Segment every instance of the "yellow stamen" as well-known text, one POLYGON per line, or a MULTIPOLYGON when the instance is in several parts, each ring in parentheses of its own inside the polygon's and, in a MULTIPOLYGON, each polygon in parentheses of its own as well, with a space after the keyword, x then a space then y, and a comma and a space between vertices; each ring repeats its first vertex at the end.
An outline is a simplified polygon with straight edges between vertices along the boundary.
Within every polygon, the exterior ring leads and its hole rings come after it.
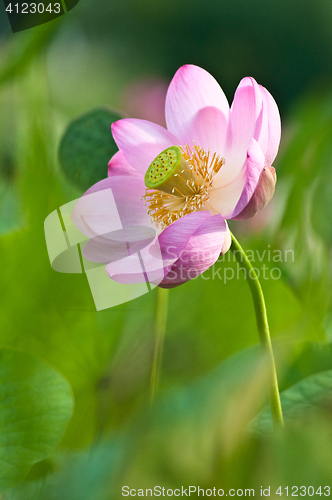
POLYGON ((187 143, 184 149, 180 146, 182 156, 188 167, 184 169, 180 172, 183 176, 177 173, 173 177, 175 186, 172 188, 171 193, 153 189, 147 188, 145 196, 143 198, 148 208, 148 213, 154 223, 162 227, 163 229, 182 217, 198 210, 204 210, 204 205, 209 201, 209 194, 213 186, 213 178, 219 171, 226 161, 214 152, 211 161, 209 151, 205 152, 200 146, 194 145, 193 151, 187 143))

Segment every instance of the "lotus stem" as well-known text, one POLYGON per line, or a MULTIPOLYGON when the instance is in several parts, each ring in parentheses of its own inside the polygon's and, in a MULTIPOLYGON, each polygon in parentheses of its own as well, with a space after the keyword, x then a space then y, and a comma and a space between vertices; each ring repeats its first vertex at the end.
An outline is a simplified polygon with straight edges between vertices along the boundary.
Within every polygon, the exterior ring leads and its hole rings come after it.
POLYGON ((269 385, 269 398, 273 423, 275 429, 282 428, 284 424, 278 384, 276 368, 270 335, 265 301, 261 285, 259 281, 258 277, 245 252, 238 241, 231 232, 232 242, 231 249, 237 261, 247 269, 248 273, 246 277, 252 296, 255 310, 256 320, 260 343, 262 351, 268 362, 269 385))
POLYGON ((163 347, 166 332, 166 328, 168 307, 168 289, 164 289, 159 287, 157 289, 157 306, 156 311, 155 334, 155 343, 153 360, 151 373, 150 386, 150 404, 152 405, 159 385, 162 361, 163 347))

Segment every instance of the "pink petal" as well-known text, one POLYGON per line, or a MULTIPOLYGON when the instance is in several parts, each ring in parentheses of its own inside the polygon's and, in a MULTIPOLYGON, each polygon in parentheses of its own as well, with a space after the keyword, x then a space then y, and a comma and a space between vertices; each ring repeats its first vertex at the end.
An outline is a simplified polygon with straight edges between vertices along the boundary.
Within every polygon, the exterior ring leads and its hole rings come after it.
POLYGON ((74 224, 81 232, 91 238, 97 236, 104 235, 127 226, 141 225, 150 227, 151 223, 144 203, 141 199, 145 192, 145 187, 143 177, 119 176, 113 176, 99 182, 90 188, 77 202, 71 217, 74 224))
POLYGON ((177 255, 178 259, 170 268, 167 274, 159 286, 166 288, 174 287, 195 278, 204 272, 215 263, 222 251, 225 251, 230 240, 227 236, 228 228, 226 222, 221 215, 212 216, 207 212, 196 212, 185 217, 176 222, 182 222, 175 228, 171 227, 177 223, 175 223, 168 227, 168 234, 164 235, 166 229, 159 237, 163 259, 165 255, 177 255), (187 236, 189 237, 185 246, 183 244, 187 236), (193 228, 200 222, 195 230, 193 228), (226 239, 227 243, 225 248, 226 239))
MULTIPOLYGON (((148 280, 153 284, 159 284, 163 278, 173 271, 173 264, 178 262, 178 267, 174 267, 180 272, 182 260, 188 264, 183 270, 187 281, 192 273, 191 268, 195 269, 198 274, 205 271, 209 266, 208 262, 217 260, 223 247, 228 226, 221 216, 214 217, 208 212, 195 212, 178 220, 164 230, 155 241, 140 252, 139 259, 133 256, 108 264, 106 271, 112 279, 120 283, 138 283, 148 280), (142 263, 144 267, 144 273, 142 273, 142 263)), ((177 286, 179 279, 174 280, 170 275, 167 281, 163 280, 163 285, 170 285, 177 286)))
POLYGON ((224 152, 228 126, 226 116, 217 108, 212 106, 203 108, 197 112, 194 118, 189 122, 187 127, 183 129, 182 138, 183 136, 182 145, 188 144, 191 148, 194 143, 201 147, 207 152, 216 153, 223 156, 224 152))
POLYGON ((276 102, 268 91, 263 86, 259 86, 261 91, 263 100, 262 112, 262 123, 261 130, 255 132, 255 139, 258 141, 265 156, 267 165, 271 166, 277 154, 279 146, 281 134, 281 124, 279 112, 276 102))
POLYGON ((276 182, 276 175, 274 167, 265 166, 262 171, 260 176, 256 187, 253 194, 248 202, 240 213, 234 218, 240 220, 251 218, 264 208, 267 205, 274 195, 276 182))
POLYGON ((106 267, 106 271, 110 278, 119 283, 126 284, 144 283, 144 282, 148 281, 145 274, 141 261, 139 254, 131 255, 121 260, 109 263, 106 267))
POLYGON ((106 271, 110 278, 119 283, 126 284, 131 284, 148 282, 153 285, 158 285, 162 280, 164 276, 164 264, 162 258, 160 249, 158 243, 158 239, 152 243, 141 249, 136 253, 117 261, 109 263, 106 267, 106 271))
POLYGON ((265 158, 259 144, 253 139, 251 144, 248 150, 248 154, 246 163, 244 169, 246 175, 245 184, 242 193, 238 202, 233 212, 229 218, 236 218, 243 210, 246 207, 255 191, 261 174, 265 164, 265 158))
MULTIPOLYGON (((191 236, 195 233, 202 223, 208 220, 212 215, 208 212, 195 212, 184 217, 176 221, 161 232, 154 244, 149 245, 148 252, 145 252, 145 266, 150 276, 152 275, 152 281, 154 281, 155 273, 159 276, 162 269, 162 277, 166 276, 172 266, 179 258, 182 252, 185 248, 191 236)), ((114 262, 108 265, 106 270, 111 278, 120 283, 140 283, 142 278, 141 265, 135 258, 128 260, 126 259, 127 264, 123 261, 114 262)))
POLYGON ((262 105, 262 96, 259 86, 253 78, 244 78, 240 83, 236 91, 231 109, 229 123, 225 153, 225 164, 215 179, 216 183, 218 180, 218 186, 227 184, 234 180, 241 171, 246 160, 248 147, 254 135, 257 126, 258 131, 261 126, 258 119, 262 105))
POLYGON ((89 261, 102 263, 106 264, 126 257, 134 254, 141 250, 154 241, 156 237, 156 232, 151 228, 144 226, 127 226, 121 230, 111 232, 106 235, 96 237, 89 240, 85 245, 82 252, 83 256, 89 261))
POLYGON ((180 140, 167 130, 160 126, 148 121, 136 119, 122 119, 112 124, 112 134, 118 146, 128 163, 144 176, 149 166, 158 154, 163 150, 171 146, 180 144, 180 140))
POLYGON ((210 197, 205 207, 215 214, 219 213, 226 219, 231 218, 235 208, 240 198, 246 182, 246 167, 244 166, 239 175, 231 182, 225 185, 218 188, 214 189, 210 192, 210 197))
POLYGON ((197 211, 199 212, 194 212, 183 217, 164 229, 160 234, 158 238, 164 261, 170 260, 171 263, 178 259, 181 252, 187 244, 190 238, 200 226, 200 225, 211 217, 211 213, 207 211, 197 211))
POLYGON ((123 155, 122 151, 118 151, 111 159, 108 165, 108 177, 116 176, 119 175, 123 176, 128 175, 140 176, 141 174, 130 165, 123 155))
POLYGON ((191 126, 191 123, 202 109, 206 107, 211 107, 218 108, 223 116, 223 119, 227 124, 229 112, 229 106, 226 98, 222 90, 216 80, 206 71, 194 65, 185 65, 178 70, 172 80, 169 87, 166 98, 166 118, 167 128, 179 138, 182 145, 194 139, 188 132, 191 126))

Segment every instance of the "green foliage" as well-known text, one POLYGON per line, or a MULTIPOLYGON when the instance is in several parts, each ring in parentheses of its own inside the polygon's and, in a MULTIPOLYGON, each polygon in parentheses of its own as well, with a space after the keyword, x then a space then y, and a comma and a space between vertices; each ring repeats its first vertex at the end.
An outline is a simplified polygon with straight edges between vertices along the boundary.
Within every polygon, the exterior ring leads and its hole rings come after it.
POLYGON ((10 82, 13 78, 21 76, 29 67, 33 60, 43 52, 52 40, 59 26, 59 22, 55 20, 46 25, 23 32, 15 34, 15 39, 9 39, 8 43, 5 48, 0 73, 0 85, 10 82))
POLYGON ((71 182, 82 190, 86 190, 100 180, 106 177, 106 170, 108 162, 118 149, 111 133, 111 127, 112 123, 122 118, 118 113, 105 109, 95 109, 70 123, 61 141, 59 151, 59 160, 63 171, 67 177, 71 182))
POLYGON ((1 464, 0 475, 0 492, 9 489, 25 477, 31 465, 47 457, 62 437, 73 410, 73 399, 69 385, 58 372, 37 358, 29 354, 12 350, 0 349, 0 460, 1 464))
MULTIPOLYGON (((286 456, 302 443, 311 448, 317 431, 316 426, 319 422, 325 435, 331 443, 328 421, 329 415, 317 412, 331 395, 331 370, 308 377, 284 392, 282 397, 286 420, 286 434, 271 435, 271 418, 268 410, 263 410, 254 421, 254 428, 260 436, 253 437, 251 419, 266 401, 266 366, 258 347, 243 351, 228 359, 207 375, 183 388, 172 390, 158 399, 152 410, 145 410, 136 416, 121 433, 96 442, 88 456, 83 454, 71 455, 64 460, 60 471, 51 478, 38 500, 78 500, 120 498, 121 485, 128 485, 132 488, 149 488, 161 484, 173 488, 191 484, 198 484, 202 487, 257 487, 265 481, 267 486, 281 479, 289 466, 295 471, 294 463, 290 464, 286 456), (280 462, 274 474, 268 473, 269 465, 276 461, 280 462), (279 454, 275 456, 273 450, 278 450, 279 454), (306 434, 305 426, 311 430, 306 434)), ((305 468, 306 485, 320 483, 310 469, 310 461, 301 453, 301 462, 305 468)), ((319 452, 319 448, 315 445, 313 451, 315 457, 319 452)), ((327 355, 331 351, 330 346, 325 350, 327 355)), ((326 472, 323 467, 322 477, 326 472)))
POLYGON ((213 470, 216 450, 220 450, 221 442, 232 449, 238 445, 238 433, 244 423, 249 421, 262 399, 261 388, 265 378, 265 367, 257 348, 240 353, 222 364, 209 375, 181 390, 174 390, 158 400, 154 408, 150 411, 146 410, 136 417, 127 429, 119 435, 95 444, 89 460, 83 455, 73 455, 64 463, 61 471, 49 482, 48 486, 40 498, 44 500, 78 500, 118 498, 121 484, 130 484, 134 487, 150 486, 172 478, 176 485, 194 472, 198 483, 206 481, 207 475, 213 470), (239 414, 238 405, 244 391, 250 391, 248 395, 239 414), (177 475, 180 469, 182 478, 177 475))
POLYGON ((16 193, 14 189, 10 184, 3 182, 0 188, 0 234, 7 233, 19 228, 22 223, 22 216, 19 205, 19 201, 16 193))
POLYGON ((332 96, 329 89, 319 87, 313 92, 305 96, 294 108, 290 121, 289 129, 285 131, 285 144, 278 161, 281 183, 277 188, 277 197, 279 191, 280 207, 279 221, 276 225, 274 233, 275 244, 282 248, 294 248, 296 265, 285 263, 282 267, 288 281, 307 309, 308 315, 315 321, 323 322, 331 307, 331 280, 332 272, 330 255, 331 237, 331 226, 330 221, 331 203, 330 188, 331 184, 332 134, 332 96))
MULTIPOLYGON (((107 176, 107 163, 116 150, 109 126, 121 116, 100 107, 71 123, 72 117, 103 101, 119 108, 123 83, 152 67, 171 75, 195 51, 194 63, 210 60, 209 68, 231 93, 241 76, 252 73, 270 89, 269 80, 280 91, 293 84, 284 102, 299 91, 290 74, 302 78, 292 55, 275 65, 275 55, 290 45, 298 55, 298 46, 288 42, 299 37, 300 25, 289 22, 278 35, 279 45, 272 54, 262 43, 262 29, 252 30, 249 13, 267 34, 269 23, 261 22, 266 12, 245 4, 235 13, 232 2, 189 11, 185 4, 144 1, 138 4, 129 0, 122 4, 116 2, 106 8, 117 11, 118 26, 113 25, 110 36, 117 37, 119 65, 104 53, 106 42, 97 46, 87 43, 94 23, 89 9, 102 16, 104 11, 81 1, 84 35, 71 29, 71 19, 47 52, 47 62, 42 56, 52 37, 31 32, 3 50, 8 59, 0 73, 2 114, 0 118, 0 217, 1 249, 0 373, 2 381, 0 411, 0 456, 7 468, 1 466, 0 478, 5 500, 104 500, 121 498, 121 483, 143 488, 159 484, 171 487, 198 483, 203 487, 255 487, 258 497, 260 485, 331 484, 330 455, 332 440, 329 403, 331 395, 332 349, 326 341, 332 338, 331 228, 332 96, 328 86, 303 97, 283 119, 283 144, 276 165, 278 180, 274 204, 267 208, 267 222, 260 218, 231 225, 244 247, 255 255, 254 268, 266 266, 268 279, 262 278, 288 425, 284 436, 267 433, 255 435, 248 430, 252 419, 269 427, 265 365, 259 353, 254 313, 247 283, 229 253, 199 278, 171 291, 160 388, 154 409, 148 409, 148 388, 154 344, 155 291, 121 306, 96 313, 85 275, 55 274, 48 261, 42 224, 49 213, 77 197, 94 183, 107 176), (163 24, 171 18, 174 37, 160 37, 156 16, 162 13, 163 24), (232 31, 239 18, 245 21, 257 38, 256 45, 247 44, 247 30, 232 31), (294 259, 272 261, 266 250, 294 250, 294 259), (58 371, 68 380, 76 402, 72 417, 60 443, 72 406, 71 390, 58 371), (270 63, 263 66, 255 48, 259 45, 265 49, 270 63), (60 169, 57 164, 57 149, 61 141, 60 169), (136 74, 123 69, 125 59, 136 74), (27 474, 26 480, 7 491, 27 474), (60 135, 70 122, 62 141, 60 135)), ((324 45, 322 40, 305 39, 298 61, 308 55, 312 75, 315 49, 324 45)), ((282 12, 289 12, 284 1, 269 12, 278 26, 282 12)), ((305 13, 301 23, 311 18, 311 6, 296 3, 305 13)), ((327 65, 321 57, 318 70, 327 65)), ((331 48, 323 54, 328 61, 331 48)), ((289 15, 296 17, 296 6, 289 15)))
MULTIPOLYGON (((298 422, 302 418, 308 418, 308 413, 313 412, 318 407, 328 403, 331 398, 332 392, 332 370, 328 370, 308 377, 299 382, 281 394, 281 402, 286 426, 293 422, 298 422)), ((271 432, 273 431, 272 419, 270 409, 266 407, 258 416, 255 420, 252 426, 254 431, 258 433, 271 432)))
POLYGON ((311 375, 330 370, 332 370, 332 344, 323 342, 305 342, 300 344, 294 343, 291 356, 291 362, 288 362, 283 371, 283 376, 280 381, 280 387, 282 391, 284 391, 303 379, 311 375))

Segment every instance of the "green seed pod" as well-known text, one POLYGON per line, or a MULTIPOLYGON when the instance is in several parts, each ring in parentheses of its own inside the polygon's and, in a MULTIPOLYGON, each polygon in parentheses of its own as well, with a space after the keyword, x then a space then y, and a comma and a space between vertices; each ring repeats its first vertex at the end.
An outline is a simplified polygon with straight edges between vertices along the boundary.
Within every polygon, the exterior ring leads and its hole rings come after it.
POLYGON ((177 196, 184 196, 193 194, 190 186, 192 175, 189 166, 182 156, 181 149, 177 146, 171 146, 160 153, 150 165, 145 175, 145 185, 150 189, 160 190, 160 191, 177 196))

